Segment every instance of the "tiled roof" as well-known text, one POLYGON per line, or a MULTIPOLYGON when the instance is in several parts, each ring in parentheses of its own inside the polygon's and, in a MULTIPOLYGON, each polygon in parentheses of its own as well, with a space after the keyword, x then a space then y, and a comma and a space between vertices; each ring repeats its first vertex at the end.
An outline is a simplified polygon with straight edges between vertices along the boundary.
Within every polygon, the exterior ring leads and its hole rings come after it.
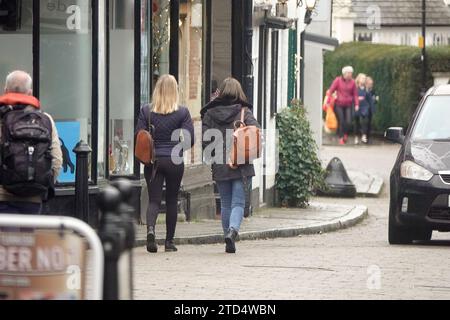
MULTIPOLYGON (((422 24, 422 0, 352 0, 351 12, 352 10, 356 15, 355 25, 366 25, 368 20, 378 8, 381 14, 381 18, 380 22, 382 26, 400 26, 416 26, 422 24)), ((427 12, 427 25, 446 25, 450 26, 450 6, 446 5, 445 0, 426 0, 427 12)), ((333 5, 338 7, 342 1, 340 0, 335 0, 333 5)))

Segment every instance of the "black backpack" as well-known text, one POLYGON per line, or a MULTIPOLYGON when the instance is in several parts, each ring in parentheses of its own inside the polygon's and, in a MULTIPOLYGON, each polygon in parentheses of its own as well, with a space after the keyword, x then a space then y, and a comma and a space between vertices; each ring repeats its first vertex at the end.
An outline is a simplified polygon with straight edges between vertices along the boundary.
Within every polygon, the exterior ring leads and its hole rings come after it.
POLYGON ((50 118, 41 111, 31 106, 7 106, 2 108, 0 115, 2 119, 1 158, 0 175, 1 183, 6 190, 14 195, 26 197, 31 196, 40 196, 44 199, 47 197, 49 189, 53 187, 52 157, 51 155, 52 133, 52 124, 50 118))

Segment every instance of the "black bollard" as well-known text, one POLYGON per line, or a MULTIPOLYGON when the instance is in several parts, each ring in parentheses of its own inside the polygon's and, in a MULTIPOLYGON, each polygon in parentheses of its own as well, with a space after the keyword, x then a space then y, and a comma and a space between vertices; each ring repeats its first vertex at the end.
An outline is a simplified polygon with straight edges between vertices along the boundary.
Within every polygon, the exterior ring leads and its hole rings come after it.
POLYGON ((88 162, 88 157, 92 150, 88 144, 81 140, 72 151, 76 154, 76 167, 75 190, 75 217, 89 224, 89 191, 88 186, 89 180, 88 169, 89 171, 88 162))
POLYGON ((326 179, 325 177, 326 190, 320 190, 319 194, 327 196, 342 197, 348 197, 352 198, 356 197, 357 190, 355 186, 349 177, 345 168, 341 160, 335 157, 330 162, 326 170, 326 179))
POLYGON ((122 277, 129 277, 120 283, 130 286, 127 288, 121 288, 122 296, 126 297, 131 300, 133 297, 133 256, 132 251, 134 247, 136 235, 135 224, 137 223, 136 212, 131 204, 132 193, 133 191, 131 181, 124 179, 119 179, 112 182, 112 185, 120 192, 122 200, 118 208, 118 212, 121 219, 121 225, 125 232, 125 244, 124 251, 122 254, 121 259, 128 259, 128 270, 121 270, 120 275, 122 277), (128 291, 128 297, 126 295, 128 291))
POLYGON ((104 270, 103 293, 103 300, 120 300, 120 283, 119 279, 120 275, 119 260, 125 248, 126 233, 122 226, 122 222, 120 217, 118 214, 118 209, 122 200, 120 192, 115 187, 107 186, 100 194, 98 198, 98 205, 101 212, 99 235, 103 245, 105 259, 104 270))

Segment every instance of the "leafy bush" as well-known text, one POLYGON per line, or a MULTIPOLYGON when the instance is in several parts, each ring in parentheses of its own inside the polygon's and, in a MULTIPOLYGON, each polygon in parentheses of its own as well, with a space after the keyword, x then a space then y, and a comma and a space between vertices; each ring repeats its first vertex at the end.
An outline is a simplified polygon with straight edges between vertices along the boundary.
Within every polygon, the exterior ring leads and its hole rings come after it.
POLYGON ((282 206, 295 207, 306 207, 314 191, 324 186, 324 172, 317 154, 317 146, 313 137, 309 122, 306 116, 306 109, 298 102, 294 100, 290 108, 285 108, 282 112, 277 115, 277 128, 279 131, 279 138, 280 142, 279 151, 279 158, 280 162, 279 171, 276 177, 276 188, 279 202, 282 206))
MULTIPOLYGON (((353 65, 356 74, 365 72, 374 79, 376 92, 380 99, 373 122, 374 128, 377 132, 382 132, 390 126, 400 126, 407 127, 420 99, 421 87, 421 49, 417 47, 362 43, 355 42, 342 45, 333 52, 326 52, 324 70, 324 91, 328 89, 335 77, 341 74, 342 67, 346 65, 353 65)), ((428 66, 427 75, 427 89, 433 85, 432 72, 450 72, 450 46, 443 47, 431 47, 427 49, 428 66)))

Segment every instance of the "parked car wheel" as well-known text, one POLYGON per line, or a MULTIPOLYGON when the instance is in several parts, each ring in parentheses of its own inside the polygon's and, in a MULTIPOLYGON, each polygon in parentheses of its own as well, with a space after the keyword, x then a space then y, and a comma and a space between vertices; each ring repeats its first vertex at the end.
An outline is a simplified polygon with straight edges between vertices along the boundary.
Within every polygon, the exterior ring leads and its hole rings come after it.
POLYGON ((407 244, 411 244, 413 240, 413 232, 410 228, 400 227, 396 224, 395 217, 397 211, 397 207, 392 200, 390 201, 389 216, 388 241, 392 245, 407 244))
POLYGON ((391 200, 389 212, 389 228, 388 233, 389 243, 393 245, 400 244, 411 244, 414 240, 421 241, 427 241, 431 240, 433 230, 427 229, 421 229, 402 227, 398 226, 395 221, 395 216, 397 208, 395 204, 394 205, 391 200))

